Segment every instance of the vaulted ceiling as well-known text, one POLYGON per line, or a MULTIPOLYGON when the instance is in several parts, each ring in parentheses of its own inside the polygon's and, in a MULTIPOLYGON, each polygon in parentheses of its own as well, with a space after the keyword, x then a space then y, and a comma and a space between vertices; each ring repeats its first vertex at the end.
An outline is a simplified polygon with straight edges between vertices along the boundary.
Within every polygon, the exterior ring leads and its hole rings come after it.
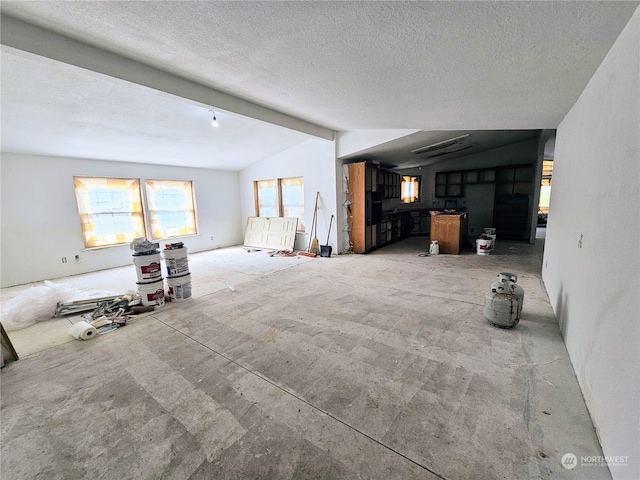
POLYGON ((327 138, 330 130, 413 129, 427 132, 554 129, 569 110, 637 7, 639 2, 617 1, 576 2, 431 2, 320 2, 263 2, 174 1, 121 2, 99 1, 45 2, 3 1, 0 5, 2 16, 2 151, 6 151, 238 170, 313 137, 327 138), (209 110, 214 110, 220 126, 213 130, 209 110))

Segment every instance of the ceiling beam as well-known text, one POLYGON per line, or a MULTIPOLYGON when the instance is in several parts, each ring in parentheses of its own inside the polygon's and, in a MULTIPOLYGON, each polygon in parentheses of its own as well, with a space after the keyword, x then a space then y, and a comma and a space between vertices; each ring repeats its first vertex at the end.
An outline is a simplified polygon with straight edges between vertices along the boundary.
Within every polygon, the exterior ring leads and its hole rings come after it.
POLYGON ((326 128, 229 94, 205 85, 88 44, 3 14, 0 25, 0 43, 27 52, 140 85, 196 102, 212 108, 224 110, 280 126, 326 140, 334 140, 334 131, 326 128))

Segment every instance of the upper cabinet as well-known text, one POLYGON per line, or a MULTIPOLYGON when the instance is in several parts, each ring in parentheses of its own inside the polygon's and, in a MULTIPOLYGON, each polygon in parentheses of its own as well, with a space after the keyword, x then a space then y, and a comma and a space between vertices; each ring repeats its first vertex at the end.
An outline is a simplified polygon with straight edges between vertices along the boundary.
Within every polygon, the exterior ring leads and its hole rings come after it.
POLYGON ((462 197, 462 172, 457 171, 455 172, 442 172, 436 173, 436 184, 435 195, 439 197, 462 197))
POLYGON ((532 166, 528 165, 511 167, 502 167, 497 170, 496 191, 496 195, 529 195, 533 193, 533 181, 534 171, 532 166))
POLYGON ((391 171, 380 169, 378 172, 378 178, 380 190, 381 190, 383 199, 400 199, 401 195, 401 175, 391 171))
POLYGON ((491 183, 495 181, 496 169, 475 169, 471 170, 440 172, 436 173, 435 197, 463 197, 463 186, 468 184, 491 183))

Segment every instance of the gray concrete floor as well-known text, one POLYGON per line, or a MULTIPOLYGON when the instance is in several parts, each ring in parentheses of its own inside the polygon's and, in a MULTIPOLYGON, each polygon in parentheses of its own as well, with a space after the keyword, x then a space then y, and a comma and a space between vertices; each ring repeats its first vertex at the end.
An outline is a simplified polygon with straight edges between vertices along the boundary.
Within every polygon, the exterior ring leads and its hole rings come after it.
MULTIPOLYGON (((428 249, 428 238, 411 238, 366 255, 343 255, 313 259, 270 257, 264 252, 247 253, 238 247, 190 255, 194 297, 132 320, 126 327, 85 342, 66 337, 29 349, 29 335, 47 337, 47 327, 68 330, 70 319, 54 320, 11 334, 24 356, 1 371, 2 479, 449 479, 610 479, 607 467, 562 468, 563 454, 603 455, 540 277, 542 240, 535 245, 498 241, 494 255, 480 257, 470 250, 461 255, 418 256, 428 249), (521 322, 512 330, 496 329, 483 318, 484 295, 500 271, 514 272, 526 294, 521 322)), ((87 287, 128 289, 133 266, 64 279, 87 287)), ((3 292, 3 299, 19 293, 16 288, 3 292)))

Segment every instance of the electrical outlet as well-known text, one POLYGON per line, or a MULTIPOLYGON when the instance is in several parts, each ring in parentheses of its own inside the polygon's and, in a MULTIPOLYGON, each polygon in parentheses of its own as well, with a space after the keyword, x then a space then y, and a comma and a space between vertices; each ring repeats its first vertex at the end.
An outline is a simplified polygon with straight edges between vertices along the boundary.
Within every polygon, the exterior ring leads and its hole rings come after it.
POLYGON ((62 257, 62 263, 67 263, 67 259, 66 257, 62 257))
POLYGON ((212 236, 210 238, 212 242, 214 239, 214 237, 212 236))
POLYGON ((75 261, 79 263, 80 261, 80 255, 75 255, 75 261))

